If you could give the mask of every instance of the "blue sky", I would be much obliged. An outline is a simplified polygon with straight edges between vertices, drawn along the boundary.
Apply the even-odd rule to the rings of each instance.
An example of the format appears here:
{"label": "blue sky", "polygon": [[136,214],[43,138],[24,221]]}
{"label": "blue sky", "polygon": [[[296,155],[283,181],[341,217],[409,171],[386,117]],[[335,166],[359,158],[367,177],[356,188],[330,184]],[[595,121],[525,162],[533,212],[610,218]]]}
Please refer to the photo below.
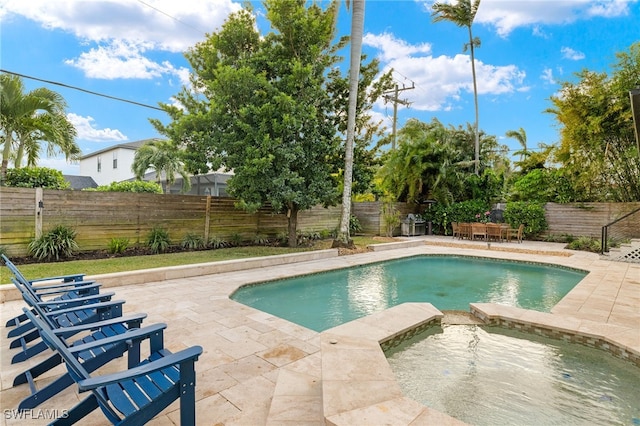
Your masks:
{"label": "blue sky", "polygon": [[[240,8],[242,3],[228,0],[28,0],[0,0],[0,64],[2,69],[156,107],[159,102],[172,103],[172,98],[188,80],[189,66],[181,53],[219,28],[228,14]],[[575,73],[584,69],[609,73],[617,52],[627,51],[631,44],[640,40],[640,0],[482,0],[473,29],[483,44],[476,51],[481,129],[497,137],[513,151],[519,149],[517,142],[503,136],[509,130],[526,129],[529,149],[559,141],[554,116],[543,112],[552,106],[548,98],[557,92],[562,81],[575,81]],[[433,23],[430,17],[432,0],[366,0],[364,52],[380,59],[383,68],[394,68],[393,76],[400,87],[414,85],[415,89],[402,92],[400,97],[411,103],[409,107],[400,106],[398,117],[398,129],[411,117],[429,122],[434,116],[446,124],[457,126],[474,122],[474,113],[470,58],[463,48],[468,36],[466,30],[447,22]],[[68,102],[68,116],[78,130],[78,143],[84,155],[112,145],[159,136],[149,122],[148,118],[168,119],[162,111],[113,100],[56,85],[25,79],[27,90],[45,86],[60,93]],[[45,158],[44,153],[39,165],[56,168],[68,174],[79,174],[79,165],[66,163],[63,158]],[[393,106],[382,101],[375,108],[375,118],[384,120],[390,132]],[[349,34],[351,16],[341,5],[337,35]],[[257,24],[263,32],[269,29],[260,17]],[[254,6],[259,13],[260,3]]]}

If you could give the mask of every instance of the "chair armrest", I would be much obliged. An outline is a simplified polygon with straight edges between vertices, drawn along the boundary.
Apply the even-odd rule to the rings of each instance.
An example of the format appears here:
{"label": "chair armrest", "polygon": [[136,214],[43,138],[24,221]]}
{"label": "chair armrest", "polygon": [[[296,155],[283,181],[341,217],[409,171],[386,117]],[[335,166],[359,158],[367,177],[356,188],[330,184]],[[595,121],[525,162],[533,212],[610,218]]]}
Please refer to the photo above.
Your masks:
{"label": "chair armrest", "polygon": [[78,345],[75,345],[68,348],[69,352],[76,353],[95,348],[125,341],[130,341],[143,340],[150,336],[166,329],[167,325],[163,323],[160,323],[141,328],[133,329],[122,334],[109,337]]}
{"label": "chair armrest", "polygon": [[126,302],[123,300],[115,300],[117,301],[112,301],[96,303],[93,304],[76,306],[68,308],[56,310],[50,312],[46,312],[46,316],[50,317],[54,317],[58,315],[79,311],[89,309],[107,308],[113,306],[121,306]]}
{"label": "chair armrest", "polygon": [[60,289],[50,289],[48,288],[43,290],[33,287],[32,286],[33,291],[39,296],[52,296],[60,294],[61,295],[73,292],[79,295],[85,294],[88,295],[98,295],[99,289],[102,285],[97,283],[87,284],[83,286],[59,288]]}
{"label": "chair armrest", "polygon": [[99,376],[89,378],[78,381],[79,391],[82,392],[87,391],[111,384],[133,379],[142,376],[161,370],[165,368],[186,362],[194,363],[202,353],[202,346],[194,346],[178,352],[164,357],[121,372]]}
{"label": "chair armrest", "polygon": [[93,280],[88,281],[79,281],[63,283],[59,283],[50,285],[31,285],[31,287],[34,291],[39,294],[44,294],[45,291],[58,291],[60,292],[77,291],[87,288],[99,287],[102,285]]}
{"label": "chair armrest", "polygon": [[52,330],[54,334],[63,336],[69,333],[73,333],[85,331],[92,331],[102,327],[122,323],[142,322],[147,317],[147,313],[141,313],[112,318],[107,320],[89,323]]}
{"label": "chair armrest", "polygon": [[66,300],[55,300],[38,302],[38,305],[45,307],[52,305],[68,305],[69,307],[76,306],[83,306],[87,307],[92,305],[95,303],[89,304],[85,303],[87,302],[94,301],[105,302],[110,300],[115,294],[114,292],[109,292],[100,294],[75,298]]}
{"label": "chair armrest", "polygon": [[73,282],[74,281],[78,282],[83,280],[83,279],[86,274],[82,273],[76,274],[62,275],[58,276],[44,277],[33,279],[28,280],[29,283],[33,284],[38,282],[42,282],[56,280],[62,280],[67,283]]}

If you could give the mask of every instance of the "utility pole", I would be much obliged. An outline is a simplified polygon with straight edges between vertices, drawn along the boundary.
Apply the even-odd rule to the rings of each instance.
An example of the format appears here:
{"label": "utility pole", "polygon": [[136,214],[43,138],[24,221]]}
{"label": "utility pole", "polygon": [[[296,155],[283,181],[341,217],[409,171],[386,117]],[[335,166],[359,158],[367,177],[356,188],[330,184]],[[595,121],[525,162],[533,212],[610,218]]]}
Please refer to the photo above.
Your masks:
{"label": "utility pole", "polygon": [[413,82],[411,87],[405,87],[403,83],[403,88],[399,88],[398,84],[396,84],[394,90],[382,93],[385,101],[389,101],[393,102],[394,109],[393,112],[392,142],[392,151],[396,146],[396,139],[397,117],[397,113],[398,103],[409,107],[410,103],[407,100],[399,99],[398,94],[403,91],[415,89],[415,86]]}

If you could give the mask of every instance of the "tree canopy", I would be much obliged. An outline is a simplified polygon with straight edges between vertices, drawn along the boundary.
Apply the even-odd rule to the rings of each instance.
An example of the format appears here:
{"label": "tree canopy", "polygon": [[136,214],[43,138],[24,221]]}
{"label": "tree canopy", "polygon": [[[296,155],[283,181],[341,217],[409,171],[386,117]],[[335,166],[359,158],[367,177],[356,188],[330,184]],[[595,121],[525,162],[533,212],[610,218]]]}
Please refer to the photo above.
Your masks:
{"label": "tree canopy", "polygon": [[22,78],[8,74],[0,74],[0,142],[2,146],[2,161],[0,171],[0,180],[6,176],[7,168],[12,160],[15,168],[21,168],[26,157],[26,166],[35,166],[40,155],[41,149],[41,142],[47,142],[47,155],[53,155],[58,151],[64,154],[67,159],[77,159],[81,152],[75,141],[76,130],[66,117],[66,103],[63,97],[56,92],[43,88],[38,88],[26,93]]}
{"label": "tree canopy", "polygon": [[640,201],[640,159],[633,131],[633,124],[629,92],[640,84],[640,42],[631,45],[629,52],[617,53],[617,61],[613,66],[612,75],[585,70],[577,74],[578,83],[564,82],[558,96],[550,98],[554,106],[547,111],[553,114],[560,125],[560,141],[554,153],[554,158],[564,171],[563,176],[570,181],[572,187],[587,201]]}
{"label": "tree canopy", "polygon": [[296,245],[297,212],[319,204],[331,204],[337,201],[337,193],[331,160],[335,156],[340,143],[334,123],[334,104],[326,88],[327,71],[339,61],[333,43],[337,6],[334,2],[325,10],[316,4],[309,5],[303,0],[265,0],[264,5],[273,30],[261,38],[250,9],[246,8],[230,16],[219,32],[212,34],[189,50],[186,56],[193,68],[193,85],[196,92],[183,90],[177,97],[186,110],[164,106],[174,121],[166,126],[154,121],[159,131],[187,147],[186,162],[191,171],[204,171],[222,166],[235,173],[228,183],[228,192],[239,200],[239,205],[251,211],[268,202],[276,212],[286,213],[289,220],[288,237],[290,246]]}

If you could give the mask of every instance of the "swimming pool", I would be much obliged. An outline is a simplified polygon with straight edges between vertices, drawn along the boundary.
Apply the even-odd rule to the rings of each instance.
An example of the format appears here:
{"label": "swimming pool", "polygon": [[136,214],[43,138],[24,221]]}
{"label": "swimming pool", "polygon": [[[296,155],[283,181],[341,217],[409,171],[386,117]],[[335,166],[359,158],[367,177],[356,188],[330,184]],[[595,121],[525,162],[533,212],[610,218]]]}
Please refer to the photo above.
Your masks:
{"label": "swimming pool", "polygon": [[615,358],[601,350],[498,327],[483,327],[475,325],[455,325],[433,328],[384,353],[405,395],[427,406],[474,425],[537,425],[554,424],[625,425],[640,424],[640,369],[628,362]]}
{"label": "swimming pool", "polygon": [[422,255],[258,284],[240,288],[230,297],[234,300],[288,320],[316,331],[322,331],[349,321],[366,316],[405,302],[429,302],[440,310],[468,310],[471,302],[490,302],[547,312],[585,276],[587,272],[554,266],[465,256]]}

